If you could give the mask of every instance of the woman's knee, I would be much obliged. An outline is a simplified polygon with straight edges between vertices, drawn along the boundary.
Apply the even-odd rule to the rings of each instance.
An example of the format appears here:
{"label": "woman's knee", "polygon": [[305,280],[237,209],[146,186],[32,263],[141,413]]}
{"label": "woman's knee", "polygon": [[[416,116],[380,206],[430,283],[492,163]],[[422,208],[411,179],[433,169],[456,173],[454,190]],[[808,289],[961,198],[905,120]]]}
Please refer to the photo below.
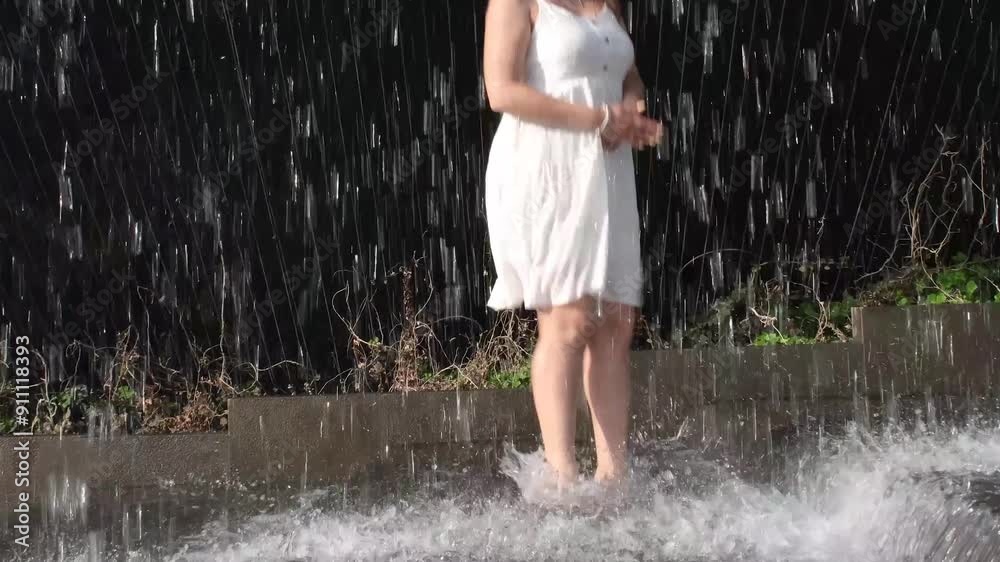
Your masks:
{"label": "woman's knee", "polygon": [[609,307],[606,314],[607,318],[603,326],[602,338],[606,339],[615,344],[625,344],[630,345],[635,329],[637,314],[635,308],[630,306],[616,304]]}
{"label": "woman's knee", "polygon": [[637,315],[636,311],[634,307],[622,307],[621,313],[616,317],[615,326],[615,331],[617,336],[631,338],[633,335],[635,330]]}
{"label": "woman's knee", "polygon": [[563,347],[579,348],[583,349],[600,328],[599,320],[594,312],[585,305],[571,305],[563,307],[558,307],[548,312],[543,321],[540,316],[540,338]]}

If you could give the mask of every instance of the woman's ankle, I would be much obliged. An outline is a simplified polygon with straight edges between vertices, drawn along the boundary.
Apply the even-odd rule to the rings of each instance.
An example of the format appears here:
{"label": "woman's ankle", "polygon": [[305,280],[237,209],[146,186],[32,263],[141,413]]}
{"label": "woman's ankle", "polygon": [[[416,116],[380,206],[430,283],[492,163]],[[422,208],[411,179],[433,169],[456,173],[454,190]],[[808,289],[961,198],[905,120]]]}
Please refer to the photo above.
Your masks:
{"label": "woman's ankle", "polygon": [[613,484],[623,482],[628,477],[628,471],[627,464],[623,461],[599,463],[594,475],[594,481],[601,483]]}
{"label": "woman's ankle", "polygon": [[571,486],[578,480],[579,474],[578,466],[575,462],[561,461],[547,461],[548,465],[552,472],[557,482],[559,488],[565,488]]}

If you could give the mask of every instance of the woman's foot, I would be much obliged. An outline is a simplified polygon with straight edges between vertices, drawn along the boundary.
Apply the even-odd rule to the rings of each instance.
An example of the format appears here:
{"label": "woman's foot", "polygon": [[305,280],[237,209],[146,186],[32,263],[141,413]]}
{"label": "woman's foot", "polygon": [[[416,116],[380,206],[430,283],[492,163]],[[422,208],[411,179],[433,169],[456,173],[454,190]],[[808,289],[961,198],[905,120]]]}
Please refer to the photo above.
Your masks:
{"label": "woman's foot", "polygon": [[579,479],[579,473],[576,464],[561,463],[557,464],[553,463],[549,463],[549,467],[555,479],[557,490],[561,493],[569,491],[576,485]]}
{"label": "woman's foot", "polygon": [[603,490],[606,497],[610,499],[615,498],[621,499],[625,494],[627,490],[629,482],[628,470],[624,468],[616,469],[605,469],[600,466],[594,476],[594,480]]}
{"label": "woman's foot", "polygon": [[594,480],[599,483],[613,484],[624,481],[628,476],[628,469],[626,461],[619,455],[615,455],[610,458],[599,459],[598,466],[594,475]]}

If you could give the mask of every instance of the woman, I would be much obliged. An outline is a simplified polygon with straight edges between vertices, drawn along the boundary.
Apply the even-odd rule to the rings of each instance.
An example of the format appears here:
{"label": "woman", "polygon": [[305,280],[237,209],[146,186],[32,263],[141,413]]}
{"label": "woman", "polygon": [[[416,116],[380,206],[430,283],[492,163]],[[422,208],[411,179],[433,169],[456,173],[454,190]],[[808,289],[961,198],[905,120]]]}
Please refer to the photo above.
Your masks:
{"label": "woman", "polygon": [[493,309],[524,307],[538,311],[539,337],[531,364],[533,394],[540,426],[546,463],[556,472],[561,488],[577,480],[578,473],[575,451],[575,412],[580,376],[592,416],[598,464],[594,480],[611,484],[625,477],[630,385],[628,363],[634,318],[641,303],[641,269],[639,251],[639,224],[631,148],[655,145],[662,134],[662,125],[642,115],[643,84],[634,65],[633,45],[623,25],[618,0],[491,0],[486,17],[484,72],[488,98],[493,109],[504,114],[492,144],[486,175],[486,202],[491,248],[498,276],[488,304]]}

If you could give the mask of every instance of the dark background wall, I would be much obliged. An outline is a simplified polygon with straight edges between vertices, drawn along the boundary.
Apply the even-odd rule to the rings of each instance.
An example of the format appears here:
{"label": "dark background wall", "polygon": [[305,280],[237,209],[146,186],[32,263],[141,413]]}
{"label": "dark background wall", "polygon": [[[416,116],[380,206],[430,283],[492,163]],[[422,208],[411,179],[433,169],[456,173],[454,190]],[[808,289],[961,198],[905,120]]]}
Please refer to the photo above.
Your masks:
{"label": "dark background wall", "polygon": [[[193,368],[209,349],[223,350],[230,361],[264,367],[291,360],[330,379],[351,366],[351,336],[394,338],[402,317],[404,266],[413,270],[415,306],[456,354],[494,320],[484,307],[493,278],[483,215],[483,170],[497,117],[486,108],[481,79],[483,0],[6,0],[0,10],[0,339],[26,334],[44,358],[52,381],[108,375],[115,350],[125,346],[180,373]],[[646,271],[646,319],[664,334],[746,281],[754,266],[785,284],[801,283],[829,299],[888,263],[898,266],[909,256],[912,223],[931,241],[951,237],[950,249],[996,256],[998,247],[996,116],[1000,20],[992,2],[977,0],[858,1],[854,0],[625,0],[652,113],[670,124],[670,142],[657,152],[637,156]],[[925,203],[908,220],[907,208],[928,173]],[[947,165],[935,165],[943,148],[949,152]],[[66,343],[84,342],[67,354]]]}

